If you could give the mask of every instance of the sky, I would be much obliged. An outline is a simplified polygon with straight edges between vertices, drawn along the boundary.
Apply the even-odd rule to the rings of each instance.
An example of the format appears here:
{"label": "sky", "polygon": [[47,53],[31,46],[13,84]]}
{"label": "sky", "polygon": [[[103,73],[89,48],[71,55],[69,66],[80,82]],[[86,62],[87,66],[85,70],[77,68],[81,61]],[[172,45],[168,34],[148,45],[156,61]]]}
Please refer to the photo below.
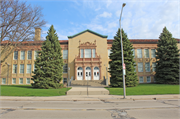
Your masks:
{"label": "sky", "polygon": [[122,5],[124,2],[126,5],[123,9],[121,23],[123,29],[127,35],[129,39],[158,39],[164,27],[166,27],[172,34],[173,38],[180,38],[180,0],[27,0],[27,4],[31,4],[33,6],[40,6],[42,9],[43,19],[48,23],[42,28],[42,34],[41,36],[44,40],[51,25],[53,25],[57,33],[60,40],[66,40],[69,38],[66,36],[71,36],[88,29],[103,35],[107,35],[109,37],[106,39],[113,39],[119,27],[119,22]]}

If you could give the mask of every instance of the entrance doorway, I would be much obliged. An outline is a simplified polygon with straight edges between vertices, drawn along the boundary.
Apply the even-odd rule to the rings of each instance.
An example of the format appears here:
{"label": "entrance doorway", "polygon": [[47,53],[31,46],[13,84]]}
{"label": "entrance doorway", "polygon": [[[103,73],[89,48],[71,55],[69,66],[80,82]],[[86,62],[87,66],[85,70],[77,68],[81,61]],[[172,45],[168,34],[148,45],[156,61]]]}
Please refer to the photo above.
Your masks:
{"label": "entrance doorway", "polygon": [[94,80],[99,80],[99,68],[98,67],[94,67]]}
{"label": "entrance doorway", "polygon": [[77,72],[77,80],[83,80],[83,68],[82,67],[78,67]]}
{"label": "entrance doorway", "polygon": [[85,78],[87,80],[91,80],[91,68],[90,67],[86,67],[85,73],[86,71]]}

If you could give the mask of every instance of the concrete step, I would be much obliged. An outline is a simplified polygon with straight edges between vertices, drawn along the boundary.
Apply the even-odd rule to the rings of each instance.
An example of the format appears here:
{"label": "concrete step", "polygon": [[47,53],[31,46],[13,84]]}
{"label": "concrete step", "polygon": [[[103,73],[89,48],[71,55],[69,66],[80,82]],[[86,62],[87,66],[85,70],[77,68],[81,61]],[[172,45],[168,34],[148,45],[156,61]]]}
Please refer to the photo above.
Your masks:
{"label": "concrete step", "polygon": [[[87,95],[87,87],[85,86],[76,86],[78,87],[75,86],[71,88],[67,93],[67,95]],[[107,89],[100,87],[88,87],[88,95],[109,95],[109,91]]]}
{"label": "concrete step", "polygon": [[[103,87],[104,86],[105,87],[106,86],[104,81],[102,80],[88,80],[88,86],[99,86]],[[77,81],[79,80],[74,80],[72,81],[71,82],[71,86],[87,86],[87,80]]]}

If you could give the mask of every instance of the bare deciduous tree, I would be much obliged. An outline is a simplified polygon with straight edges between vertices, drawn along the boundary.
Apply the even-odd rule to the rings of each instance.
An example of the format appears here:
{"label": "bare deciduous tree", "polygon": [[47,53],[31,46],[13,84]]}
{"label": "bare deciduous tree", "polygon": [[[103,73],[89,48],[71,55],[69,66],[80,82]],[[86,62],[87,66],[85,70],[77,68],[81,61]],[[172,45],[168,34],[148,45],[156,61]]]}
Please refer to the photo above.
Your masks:
{"label": "bare deciduous tree", "polygon": [[[1,27],[0,36],[0,44],[2,44],[2,42],[6,41],[8,42],[3,45],[3,49],[1,46],[0,56],[5,55],[3,58],[1,56],[1,63],[5,61],[5,60],[13,51],[17,46],[21,45],[22,42],[32,40],[34,37],[34,33],[35,35],[34,29],[37,27],[41,27],[46,23],[42,18],[41,8],[37,6],[35,7],[30,6],[32,5],[27,5],[26,2],[20,2],[17,0],[1,0],[0,2],[1,6],[0,15],[0,29]],[[5,51],[9,51],[8,53]],[[12,45],[13,47],[13,48],[11,47]]]}

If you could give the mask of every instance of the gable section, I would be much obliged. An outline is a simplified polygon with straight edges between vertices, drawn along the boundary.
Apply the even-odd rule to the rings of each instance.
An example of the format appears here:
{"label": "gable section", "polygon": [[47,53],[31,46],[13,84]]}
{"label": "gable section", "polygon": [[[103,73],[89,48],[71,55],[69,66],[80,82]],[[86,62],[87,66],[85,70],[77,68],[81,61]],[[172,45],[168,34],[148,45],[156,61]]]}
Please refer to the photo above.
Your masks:
{"label": "gable section", "polygon": [[99,34],[95,32],[88,29],[86,30],[85,30],[72,36],[68,36],[68,38],[73,38],[86,32],[89,32],[93,34],[103,38],[107,38],[109,36]]}

